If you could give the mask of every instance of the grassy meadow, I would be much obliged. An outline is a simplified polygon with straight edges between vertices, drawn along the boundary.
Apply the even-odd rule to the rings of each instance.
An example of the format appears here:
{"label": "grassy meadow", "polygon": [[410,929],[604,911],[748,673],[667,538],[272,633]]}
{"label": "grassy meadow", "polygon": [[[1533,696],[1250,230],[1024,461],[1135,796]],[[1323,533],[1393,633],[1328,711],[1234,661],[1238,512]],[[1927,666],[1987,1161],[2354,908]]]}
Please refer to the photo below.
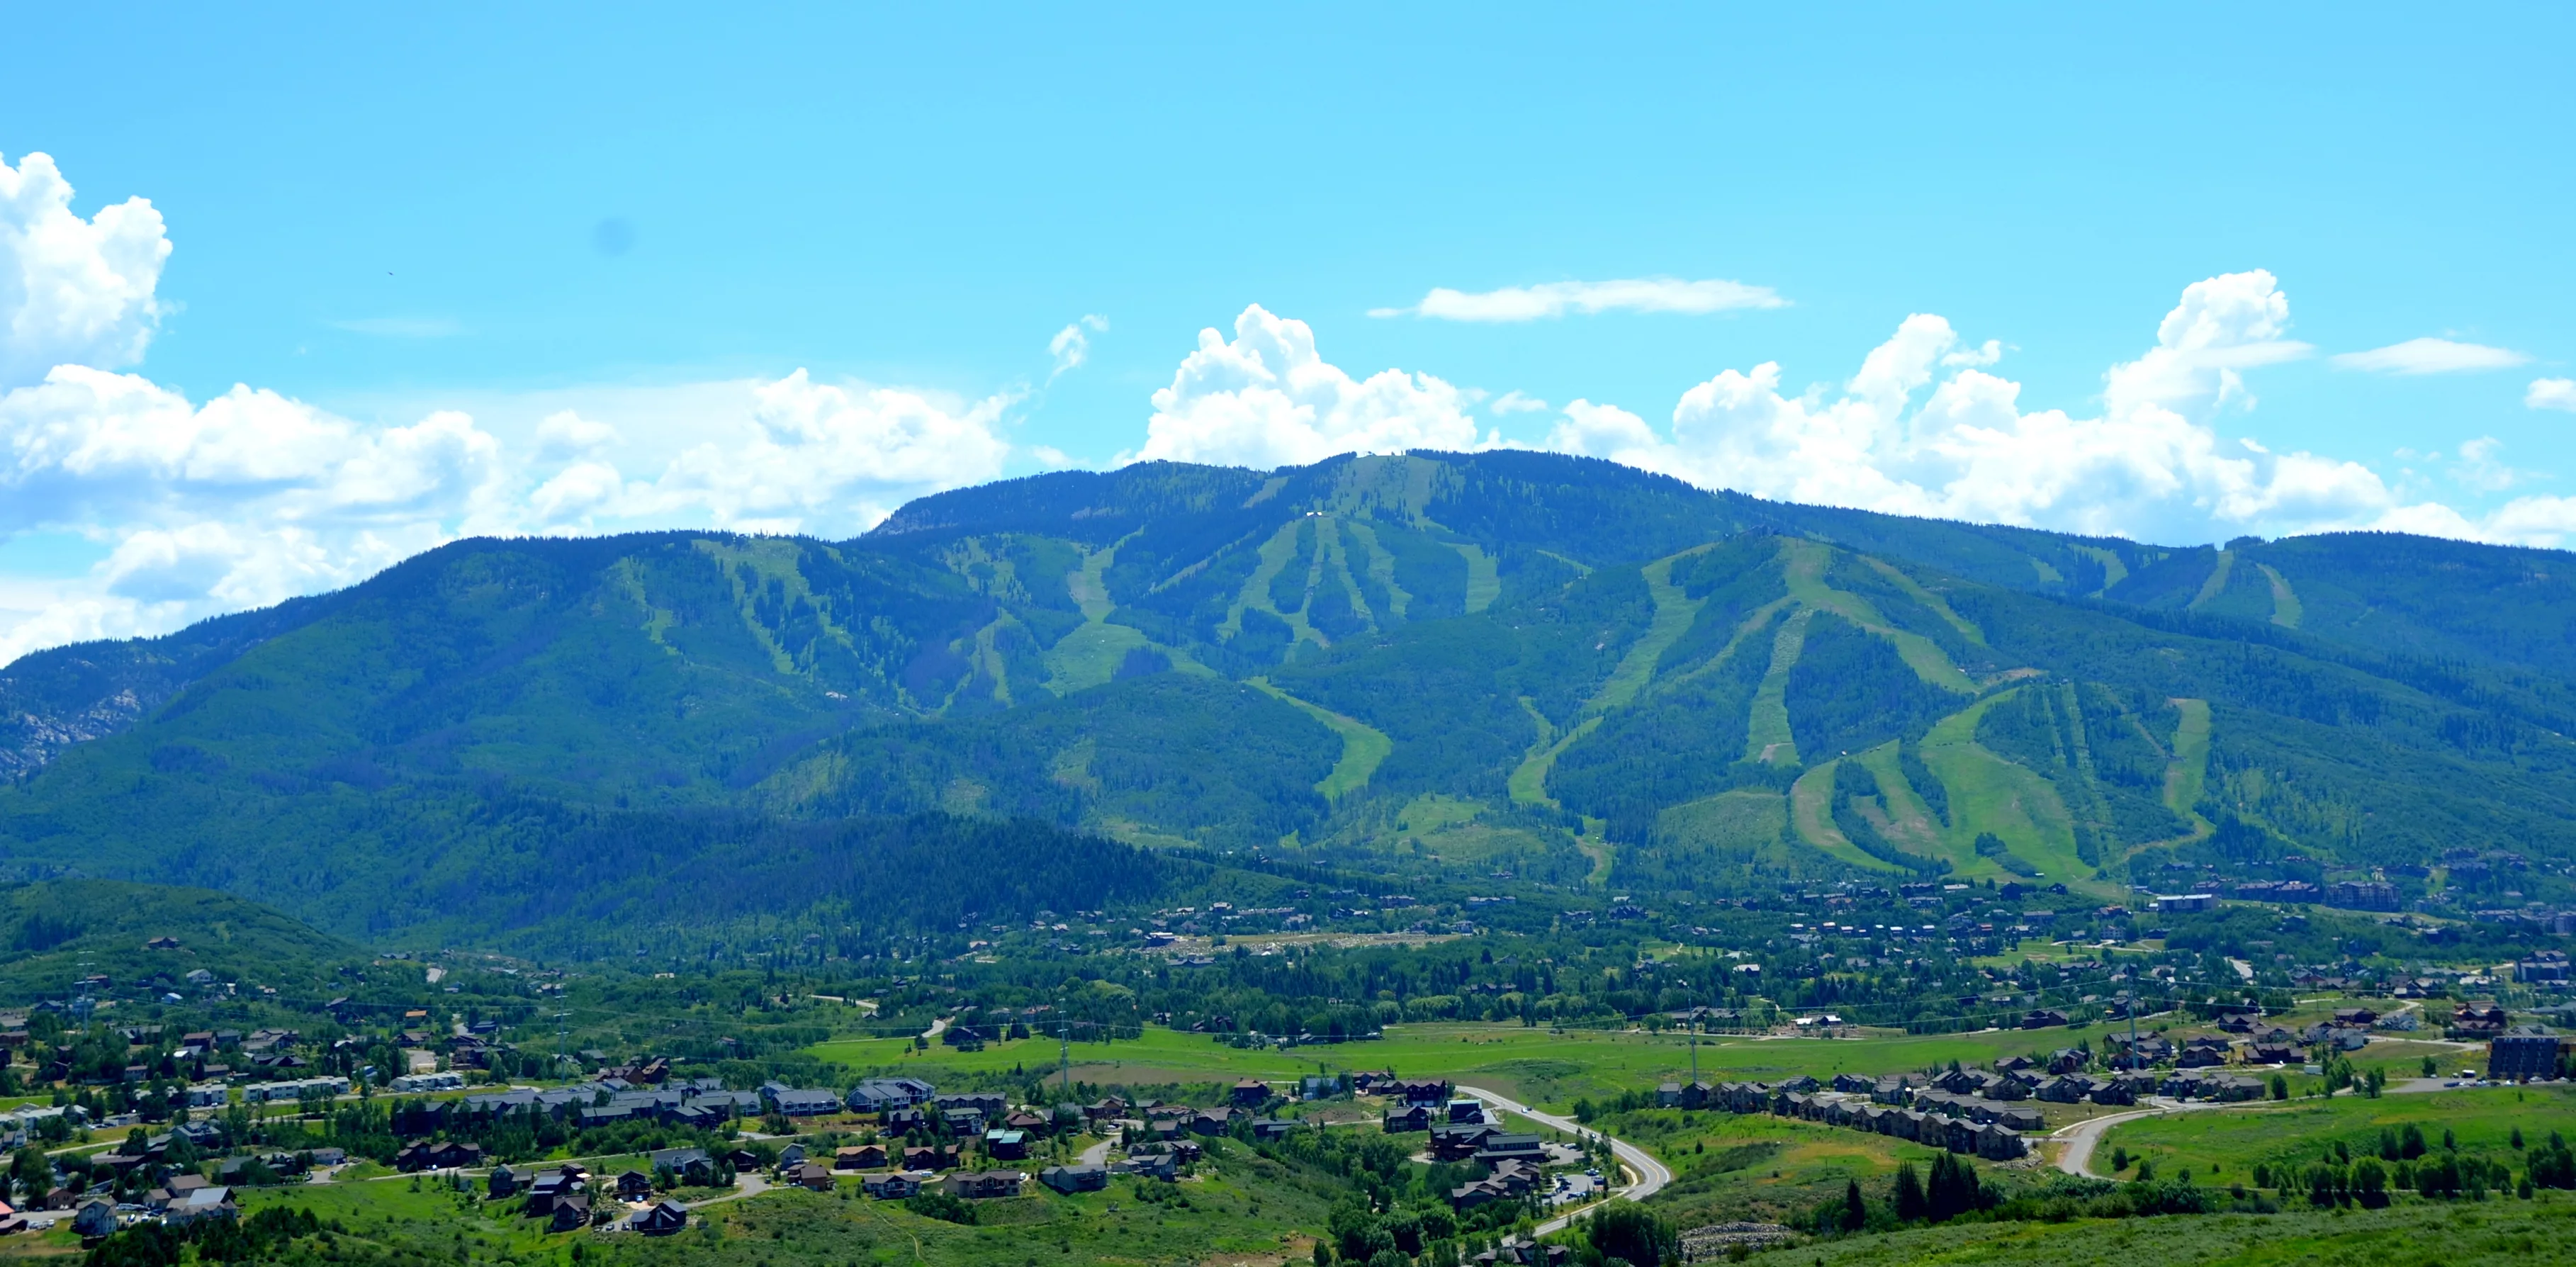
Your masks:
{"label": "grassy meadow", "polygon": [[[1388,1070],[1403,1076],[1438,1076],[1499,1090],[1542,1108],[1563,1111],[1579,1098],[1596,1098],[1689,1076],[1692,1050],[1684,1035],[1530,1028],[1512,1025],[1464,1023],[1390,1025],[1383,1040],[1288,1050],[1240,1050],[1204,1036],[1148,1026],[1137,1041],[1076,1042],[1071,1047],[1072,1078],[1101,1085],[1147,1085],[1243,1078],[1288,1079],[1321,1071]],[[1774,1081],[1802,1074],[1828,1078],[1839,1072],[1876,1073],[1916,1070],[1953,1061],[1972,1067],[2002,1056],[2067,1045],[2079,1031],[2052,1030],[1848,1039],[1712,1037],[1698,1045],[1698,1069],[1704,1079]],[[1051,1037],[993,1043],[973,1054],[942,1047],[914,1054],[907,1039],[852,1039],[827,1042],[805,1049],[810,1055],[860,1071],[898,1070],[935,1080],[943,1070],[989,1074],[1055,1069],[1060,1047]]]}

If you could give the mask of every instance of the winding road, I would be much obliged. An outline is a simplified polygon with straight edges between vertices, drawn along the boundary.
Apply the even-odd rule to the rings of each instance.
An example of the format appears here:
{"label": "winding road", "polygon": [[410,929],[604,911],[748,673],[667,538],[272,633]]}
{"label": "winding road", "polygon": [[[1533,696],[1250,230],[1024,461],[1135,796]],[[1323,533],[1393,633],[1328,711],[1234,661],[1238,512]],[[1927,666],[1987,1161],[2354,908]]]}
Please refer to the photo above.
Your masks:
{"label": "winding road", "polygon": [[[2090,1168],[2090,1160],[2100,1139],[2111,1127],[2130,1121],[2180,1112],[2229,1110],[2258,1111],[2292,1108],[2302,1102],[2258,1100],[2231,1103],[2187,1102],[2151,1096],[2150,1107],[2092,1118],[2056,1130],[2048,1138],[2062,1145],[2055,1165],[2065,1173],[2081,1177],[2099,1177]],[[2386,1094],[2422,1094],[2445,1090],[2444,1080],[2437,1078],[2411,1078],[2392,1082],[2383,1089]]]}
{"label": "winding road", "polygon": [[[1674,1176],[1668,1167],[1640,1148],[1604,1135],[1620,1165],[1634,1176],[1634,1182],[1614,1194],[1610,1199],[1645,1200],[1673,1181]],[[1496,1109],[1571,1134],[1599,1134],[1568,1118],[1541,1112],[1491,1090],[1461,1084],[1455,1089]],[[1544,1236],[1568,1226],[1581,1209],[1539,1223],[1533,1235]]]}

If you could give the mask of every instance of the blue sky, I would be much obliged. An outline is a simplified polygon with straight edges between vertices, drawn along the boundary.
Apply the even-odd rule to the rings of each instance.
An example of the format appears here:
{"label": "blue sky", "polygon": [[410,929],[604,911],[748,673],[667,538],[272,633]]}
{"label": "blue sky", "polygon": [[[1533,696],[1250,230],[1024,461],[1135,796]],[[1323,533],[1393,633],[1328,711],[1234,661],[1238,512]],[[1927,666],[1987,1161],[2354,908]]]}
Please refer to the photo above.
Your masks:
{"label": "blue sky", "polygon": [[[0,162],[48,155],[77,221],[147,198],[170,252],[152,277],[100,283],[123,315],[81,326],[21,284],[0,429],[14,438],[16,511],[0,521],[0,657],[70,637],[131,633],[339,583],[463,531],[591,531],[674,523],[854,533],[905,497],[961,482],[1145,455],[1260,464],[1405,443],[1517,443],[1595,453],[1771,495],[2181,540],[2377,525],[2554,545],[2576,526],[2576,385],[2576,264],[2562,244],[2571,195],[2569,11],[2552,7],[1848,8],[1839,10],[1442,8],[769,10],[749,18],[633,6],[417,13],[9,5],[16,56],[0,82]],[[1521,321],[1403,315],[1438,287],[1476,296],[1432,311],[1557,310]],[[21,167],[19,270],[50,249]],[[1583,289],[1624,278],[1741,284],[1712,312],[1705,289]],[[45,383],[51,359],[115,376]]]}

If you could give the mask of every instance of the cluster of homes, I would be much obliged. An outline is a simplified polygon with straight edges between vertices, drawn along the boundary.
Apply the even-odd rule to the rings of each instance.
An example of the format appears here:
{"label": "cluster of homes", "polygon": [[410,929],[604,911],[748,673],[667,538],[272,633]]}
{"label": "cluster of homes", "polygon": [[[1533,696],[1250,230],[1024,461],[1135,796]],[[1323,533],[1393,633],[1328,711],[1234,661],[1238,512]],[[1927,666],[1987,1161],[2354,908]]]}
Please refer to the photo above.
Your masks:
{"label": "cluster of homes", "polygon": [[1436,1080],[1400,1080],[1374,1073],[1355,1076],[1354,1087],[1364,1093],[1388,1097],[1390,1103],[1381,1121],[1387,1133],[1429,1132],[1429,1154],[1437,1161],[1474,1163],[1486,1167],[1486,1176],[1451,1190],[1447,1199],[1461,1211],[1499,1201],[1524,1199],[1544,1189],[1546,1167],[1574,1159],[1567,1153],[1550,1154],[1549,1145],[1539,1136],[1506,1131],[1477,1099],[1454,1096],[1449,1083]]}
{"label": "cluster of homes", "polygon": [[[1776,1084],[1748,1082],[1668,1084],[1672,1107],[1772,1114],[1883,1134],[1990,1160],[2014,1160],[2030,1151],[2022,1132],[2040,1125],[2036,1111],[2008,1108],[1970,1093],[1915,1086],[1906,1076],[1875,1080],[1847,1074],[1837,1076],[1837,1090],[1826,1090],[1815,1078],[1802,1076]],[[1659,1088],[1658,1103],[1665,1103],[1667,1091]],[[1978,1085],[1961,1076],[1958,1086]],[[2021,1126],[2006,1125],[2006,1113]]]}
{"label": "cluster of homes", "polygon": [[[689,1224],[689,1207],[670,1195],[654,1201],[657,1182],[712,1186],[718,1178],[714,1160],[703,1148],[666,1149],[652,1154],[653,1174],[632,1169],[594,1186],[588,1171],[576,1163],[563,1163],[523,1178],[506,1166],[494,1168],[487,1181],[487,1191],[493,1200],[520,1199],[522,1216],[547,1219],[550,1231],[563,1232],[599,1225],[654,1236],[676,1234]],[[631,1207],[622,1222],[614,1218],[612,1207],[598,1197],[625,1203]]]}

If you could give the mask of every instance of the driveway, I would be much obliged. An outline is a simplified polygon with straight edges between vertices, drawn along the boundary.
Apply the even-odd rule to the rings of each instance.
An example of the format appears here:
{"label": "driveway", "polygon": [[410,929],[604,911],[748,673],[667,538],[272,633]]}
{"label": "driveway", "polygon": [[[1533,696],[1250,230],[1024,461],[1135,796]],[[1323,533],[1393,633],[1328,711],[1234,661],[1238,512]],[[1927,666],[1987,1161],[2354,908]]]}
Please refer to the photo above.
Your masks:
{"label": "driveway", "polygon": [[[1630,1173],[1634,1181],[1613,1196],[1634,1201],[1643,1201],[1673,1181],[1674,1175],[1665,1165],[1637,1146],[1604,1136],[1621,1166]],[[1538,1111],[1491,1090],[1459,1084],[1457,1090],[1500,1111],[1519,1116],[1556,1130],[1577,1134],[1599,1134],[1571,1119]],[[1580,1210],[1542,1222],[1535,1228],[1535,1235],[1544,1236],[1566,1227]]]}

